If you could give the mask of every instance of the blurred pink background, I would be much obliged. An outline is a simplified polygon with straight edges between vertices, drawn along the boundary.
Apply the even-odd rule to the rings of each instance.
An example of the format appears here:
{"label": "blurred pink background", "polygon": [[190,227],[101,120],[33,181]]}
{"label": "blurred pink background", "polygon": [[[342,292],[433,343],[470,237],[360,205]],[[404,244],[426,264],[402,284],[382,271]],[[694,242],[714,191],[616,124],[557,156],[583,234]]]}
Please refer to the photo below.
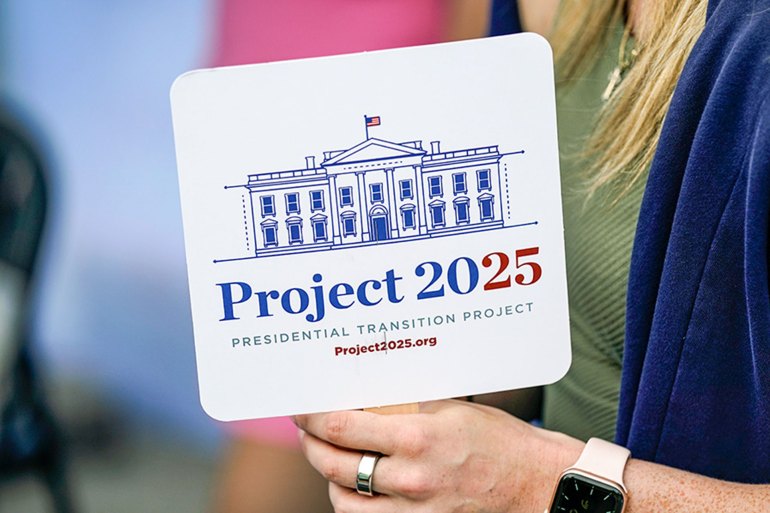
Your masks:
{"label": "blurred pink background", "polygon": [[[84,0],[5,0],[0,18],[0,93],[37,136],[49,163],[51,198],[48,227],[35,294],[33,333],[35,355],[41,366],[55,408],[71,438],[75,465],[75,486],[85,511],[205,511],[222,444],[222,430],[199,407],[168,91],[177,75],[199,67],[252,63],[424,44],[484,33],[483,20],[464,30],[451,16],[458,5],[471,6],[476,0],[118,0],[97,4]],[[38,487],[23,480],[0,488],[9,511],[48,511]],[[265,423],[266,435],[294,443],[294,433],[282,424]]]}

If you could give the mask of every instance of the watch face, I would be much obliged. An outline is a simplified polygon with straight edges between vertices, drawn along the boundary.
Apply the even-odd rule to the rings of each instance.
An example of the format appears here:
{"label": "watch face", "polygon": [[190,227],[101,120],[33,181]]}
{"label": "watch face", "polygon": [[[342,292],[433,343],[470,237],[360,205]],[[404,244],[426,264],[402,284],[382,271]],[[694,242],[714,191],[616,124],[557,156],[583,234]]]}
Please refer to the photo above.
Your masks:
{"label": "watch face", "polygon": [[620,491],[616,488],[581,475],[575,474],[565,474],[559,483],[550,513],[621,513],[623,506],[623,497]]}

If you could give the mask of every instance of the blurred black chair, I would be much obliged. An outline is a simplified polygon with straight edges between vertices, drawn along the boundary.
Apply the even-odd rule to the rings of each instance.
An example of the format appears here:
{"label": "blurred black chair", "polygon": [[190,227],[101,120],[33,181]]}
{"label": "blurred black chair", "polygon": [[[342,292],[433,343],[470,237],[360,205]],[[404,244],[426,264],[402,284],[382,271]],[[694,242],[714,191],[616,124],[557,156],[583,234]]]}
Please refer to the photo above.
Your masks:
{"label": "blurred black chair", "polygon": [[29,348],[28,307],[29,291],[45,221],[47,194],[42,160],[33,143],[7,109],[0,104],[0,264],[7,270],[21,277],[18,329],[10,332],[14,335],[6,343],[3,359],[0,363],[0,485],[21,475],[31,473],[41,478],[50,493],[54,510],[59,513],[70,513],[74,511],[67,477],[63,438],[45,399],[44,391],[36,374]]}

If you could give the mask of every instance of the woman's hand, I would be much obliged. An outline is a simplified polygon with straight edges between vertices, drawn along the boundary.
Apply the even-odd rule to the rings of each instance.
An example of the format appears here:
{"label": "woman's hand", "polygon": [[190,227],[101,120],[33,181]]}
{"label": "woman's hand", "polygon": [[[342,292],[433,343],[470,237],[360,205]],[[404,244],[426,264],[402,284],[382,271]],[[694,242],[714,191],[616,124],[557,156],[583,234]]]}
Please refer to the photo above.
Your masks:
{"label": "woman's hand", "polygon": [[[440,401],[421,404],[421,413],[405,415],[381,415],[360,411],[350,411],[298,416],[295,421],[303,431],[302,447],[309,461],[330,483],[330,497],[337,513],[402,512],[542,512],[547,506],[557,478],[561,471],[577,459],[583,444],[569,437],[536,428],[494,408],[458,401]],[[373,475],[374,497],[359,495],[355,490],[357,468],[363,452],[382,453]]]}

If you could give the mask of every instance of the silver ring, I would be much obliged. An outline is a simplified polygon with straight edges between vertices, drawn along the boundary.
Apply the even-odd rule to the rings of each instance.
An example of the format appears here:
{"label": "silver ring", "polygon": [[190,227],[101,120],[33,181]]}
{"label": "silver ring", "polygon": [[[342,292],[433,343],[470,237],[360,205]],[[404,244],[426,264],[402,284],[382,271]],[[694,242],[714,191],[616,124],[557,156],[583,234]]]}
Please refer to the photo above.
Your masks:
{"label": "silver ring", "polygon": [[373,496],[373,475],[375,467],[380,457],[380,455],[372,453],[364,453],[359,463],[356,479],[356,490],[360,495]]}

